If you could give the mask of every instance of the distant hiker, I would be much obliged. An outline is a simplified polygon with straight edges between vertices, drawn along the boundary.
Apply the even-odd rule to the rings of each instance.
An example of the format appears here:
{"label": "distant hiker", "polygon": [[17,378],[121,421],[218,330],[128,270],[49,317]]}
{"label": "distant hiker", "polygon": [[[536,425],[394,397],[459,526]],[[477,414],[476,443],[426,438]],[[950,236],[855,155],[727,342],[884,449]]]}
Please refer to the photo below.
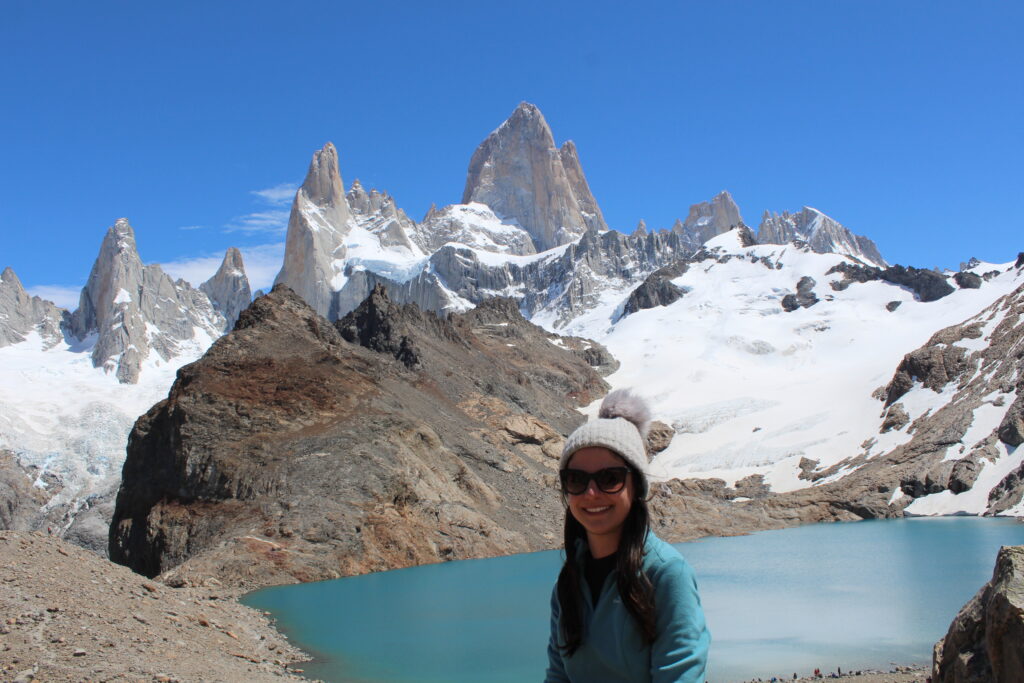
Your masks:
{"label": "distant hiker", "polygon": [[630,680],[635,681],[703,683],[710,641],[693,571],[677,550],[654,535],[649,526],[646,436],[651,414],[643,400],[626,390],[616,390],[604,399],[597,418],[578,427],[567,439],[560,460],[561,492],[566,509],[564,533],[565,560],[551,597],[551,626],[545,682]]}

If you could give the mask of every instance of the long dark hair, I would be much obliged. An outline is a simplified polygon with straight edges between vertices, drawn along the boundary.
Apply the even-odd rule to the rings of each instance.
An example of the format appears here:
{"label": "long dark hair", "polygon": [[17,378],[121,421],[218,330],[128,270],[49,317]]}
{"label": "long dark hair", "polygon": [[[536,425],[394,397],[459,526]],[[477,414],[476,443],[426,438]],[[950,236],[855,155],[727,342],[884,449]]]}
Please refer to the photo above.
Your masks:
{"label": "long dark hair", "polygon": [[[649,579],[642,570],[644,544],[649,528],[649,513],[646,500],[639,495],[640,486],[634,486],[637,493],[623,525],[616,562],[618,592],[627,610],[636,622],[645,641],[651,643],[656,637],[654,591]],[[557,591],[560,608],[561,641],[558,645],[566,656],[573,655],[583,642],[582,579],[577,547],[584,547],[578,540],[586,541],[586,530],[566,506],[564,537],[566,558],[557,582]],[[639,476],[634,468],[629,466],[635,483],[639,483]]]}

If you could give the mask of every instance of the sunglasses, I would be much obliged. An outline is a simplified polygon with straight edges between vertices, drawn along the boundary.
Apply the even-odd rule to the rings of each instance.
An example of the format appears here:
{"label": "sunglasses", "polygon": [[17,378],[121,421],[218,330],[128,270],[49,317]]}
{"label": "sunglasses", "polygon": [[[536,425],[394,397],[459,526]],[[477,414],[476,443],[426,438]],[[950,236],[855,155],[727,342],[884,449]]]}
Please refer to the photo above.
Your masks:
{"label": "sunglasses", "polygon": [[593,480],[600,491],[610,494],[619,492],[625,484],[627,476],[630,471],[628,467],[609,467],[592,472],[576,469],[562,469],[559,474],[563,491],[572,495],[579,495],[585,493],[589,486],[590,481]]}

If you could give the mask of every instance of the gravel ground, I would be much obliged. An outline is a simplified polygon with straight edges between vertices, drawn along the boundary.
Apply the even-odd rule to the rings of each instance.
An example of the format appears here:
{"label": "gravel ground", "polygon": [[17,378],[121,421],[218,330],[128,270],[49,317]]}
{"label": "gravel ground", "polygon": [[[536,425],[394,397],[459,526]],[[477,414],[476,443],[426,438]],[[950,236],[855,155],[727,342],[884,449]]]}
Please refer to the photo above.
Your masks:
{"label": "gravel ground", "polygon": [[0,531],[0,681],[161,681],[165,682],[307,680],[294,673],[306,656],[287,642],[262,613],[236,603],[237,595],[219,588],[172,588],[156,583],[83,549],[44,534]]}

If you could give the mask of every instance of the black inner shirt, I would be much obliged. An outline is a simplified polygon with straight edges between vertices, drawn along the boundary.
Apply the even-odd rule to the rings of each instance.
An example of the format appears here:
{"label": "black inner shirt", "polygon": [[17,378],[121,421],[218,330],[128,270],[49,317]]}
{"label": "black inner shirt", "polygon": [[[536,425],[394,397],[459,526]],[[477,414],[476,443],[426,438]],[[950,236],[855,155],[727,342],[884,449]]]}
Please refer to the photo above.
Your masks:
{"label": "black inner shirt", "polygon": [[593,603],[596,605],[599,599],[603,585],[608,575],[615,569],[617,562],[617,552],[600,559],[589,558],[585,566],[585,577],[593,599]]}

